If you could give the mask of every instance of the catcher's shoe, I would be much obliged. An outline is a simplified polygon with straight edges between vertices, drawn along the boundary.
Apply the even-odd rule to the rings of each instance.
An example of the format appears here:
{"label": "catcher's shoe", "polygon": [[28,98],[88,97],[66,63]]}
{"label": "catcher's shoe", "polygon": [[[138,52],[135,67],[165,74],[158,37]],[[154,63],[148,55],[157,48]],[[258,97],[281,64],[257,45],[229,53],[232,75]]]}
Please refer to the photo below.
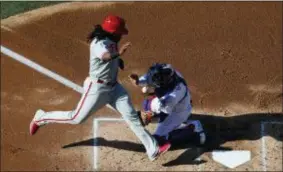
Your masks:
{"label": "catcher's shoe", "polygon": [[31,136],[32,135],[33,135],[37,132],[40,127],[40,125],[38,125],[35,121],[40,117],[43,115],[44,115],[45,112],[43,110],[39,109],[40,110],[37,110],[33,119],[30,124],[30,128],[29,128]]}
{"label": "catcher's shoe", "polygon": [[159,148],[158,147],[158,152],[152,156],[150,158],[151,161],[153,161],[157,159],[161,154],[163,154],[169,150],[171,146],[171,143],[169,142],[166,143],[160,146],[158,146]]}

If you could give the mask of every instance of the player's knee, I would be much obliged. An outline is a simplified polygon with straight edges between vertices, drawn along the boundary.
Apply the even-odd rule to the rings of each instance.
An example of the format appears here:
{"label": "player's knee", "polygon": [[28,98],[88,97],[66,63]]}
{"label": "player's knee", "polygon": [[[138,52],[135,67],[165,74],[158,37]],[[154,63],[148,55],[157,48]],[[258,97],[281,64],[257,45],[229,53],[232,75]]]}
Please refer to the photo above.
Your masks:
{"label": "player's knee", "polygon": [[139,118],[138,117],[137,111],[136,111],[133,109],[127,109],[126,111],[120,112],[125,120],[129,120],[132,121]]}
{"label": "player's knee", "polygon": [[77,120],[72,120],[72,124],[80,124],[82,122]]}
{"label": "player's knee", "polygon": [[78,113],[78,115],[74,110],[70,115],[70,119],[72,120],[72,124],[80,124],[84,122],[88,115],[88,113],[83,111],[83,112]]}
{"label": "player's knee", "polygon": [[134,113],[129,113],[128,115],[124,115],[123,117],[127,124],[135,128],[139,128],[143,127],[141,122],[138,116],[137,112],[132,112]]}
{"label": "player's knee", "polygon": [[73,122],[73,124],[81,124],[83,122],[83,118],[76,118],[72,120]]}

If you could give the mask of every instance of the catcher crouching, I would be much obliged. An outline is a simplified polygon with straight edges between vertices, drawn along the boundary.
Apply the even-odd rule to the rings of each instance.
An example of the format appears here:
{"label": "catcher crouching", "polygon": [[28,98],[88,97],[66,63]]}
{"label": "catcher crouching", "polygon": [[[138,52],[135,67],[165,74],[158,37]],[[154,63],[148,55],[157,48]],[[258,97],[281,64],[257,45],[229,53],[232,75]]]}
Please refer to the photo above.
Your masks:
{"label": "catcher crouching", "polygon": [[149,68],[147,73],[139,77],[137,74],[131,74],[129,77],[131,81],[134,85],[143,87],[143,92],[150,95],[143,101],[142,109],[139,113],[140,119],[145,126],[152,122],[152,119],[157,118],[158,122],[157,126],[153,135],[158,141],[160,145],[169,142],[173,145],[188,143],[193,143],[199,145],[203,145],[206,140],[206,136],[203,130],[203,128],[199,120],[190,120],[191,112],[192,109],[190,92],[186,82],[180,73],[172,68],[171,64],[164,64],[156,63]]}

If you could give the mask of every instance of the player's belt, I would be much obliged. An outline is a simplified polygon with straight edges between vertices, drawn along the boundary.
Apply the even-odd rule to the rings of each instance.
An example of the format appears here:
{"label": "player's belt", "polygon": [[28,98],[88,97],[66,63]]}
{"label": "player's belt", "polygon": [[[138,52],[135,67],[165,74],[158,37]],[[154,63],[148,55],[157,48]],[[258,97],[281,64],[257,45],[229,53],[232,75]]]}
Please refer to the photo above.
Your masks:
{"label": "player's belt", "polygon": [[100,79],[99,80],[98,78],[96,82],[102,84],[104,84],[108,86],[112,86],[113,88],[114,84],[115,86],[117,82],[106,82]]}

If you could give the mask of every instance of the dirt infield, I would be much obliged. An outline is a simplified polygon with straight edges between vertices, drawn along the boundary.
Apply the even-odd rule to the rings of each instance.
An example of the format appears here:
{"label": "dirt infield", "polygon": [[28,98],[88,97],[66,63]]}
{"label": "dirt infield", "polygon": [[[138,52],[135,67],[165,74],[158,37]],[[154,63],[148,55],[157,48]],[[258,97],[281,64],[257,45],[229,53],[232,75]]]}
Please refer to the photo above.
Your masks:
{"label": "dirt infield", "polygon": [[[87,171],[93,170],[94,163],[93,142],[98,140],[98,170],[127,170],[186,171],[231,170],[213,161],[211,157],[211,150],[218,149],[250,150],[252,154],[251,161],[233,170],[282,170],[282,148],[283,132],[282,125],[266,124],[265,137],[265,147],[267,154],[263,154],[262,133],[261,121],[275,121],[283,123],[282,100],[282,2],[151,2],[117,3],[73,2],[66,5],[58,5],[37,10],[1,20],[1,45],[6,47],[67,78],[81,86],[88,72],[89,48],[85,38],[92,29],[94,24],[100,23],[104,16],[110,13],[120,15],[126,18],[130,34],[123,41],[130,40],[133,45],[125,56],[126,70],[119,73],[119,81],[127,88],[136,107],[139,108],[143,97],[136,88],[131,87],[126,76],[133,72],[142,74],[152,62],[169,62],[182,73],[190,86],[194,105],[193,118],[202,120],[209,137],[208,147],[204,151],[193,148],[171,150],[154,163],[148,161],[141,145],[123,122],[104,122],[99,127],[98,138],[93,138],[93,118],[98,116],[119,118],[120,115],[105,107],[94,114],[82,125],[67,125],[51,124],[41,129],[35,136],[31,137],[28,131],[30,121],[38,107],[47,110],[72,110],[79,100],[80,94],[16,61],[1,53],[1,171],[8,171],[53,171],[57,170],[66,171],[72,170]],[[199,156],[203,160],[195,162],[194,158]]]}

